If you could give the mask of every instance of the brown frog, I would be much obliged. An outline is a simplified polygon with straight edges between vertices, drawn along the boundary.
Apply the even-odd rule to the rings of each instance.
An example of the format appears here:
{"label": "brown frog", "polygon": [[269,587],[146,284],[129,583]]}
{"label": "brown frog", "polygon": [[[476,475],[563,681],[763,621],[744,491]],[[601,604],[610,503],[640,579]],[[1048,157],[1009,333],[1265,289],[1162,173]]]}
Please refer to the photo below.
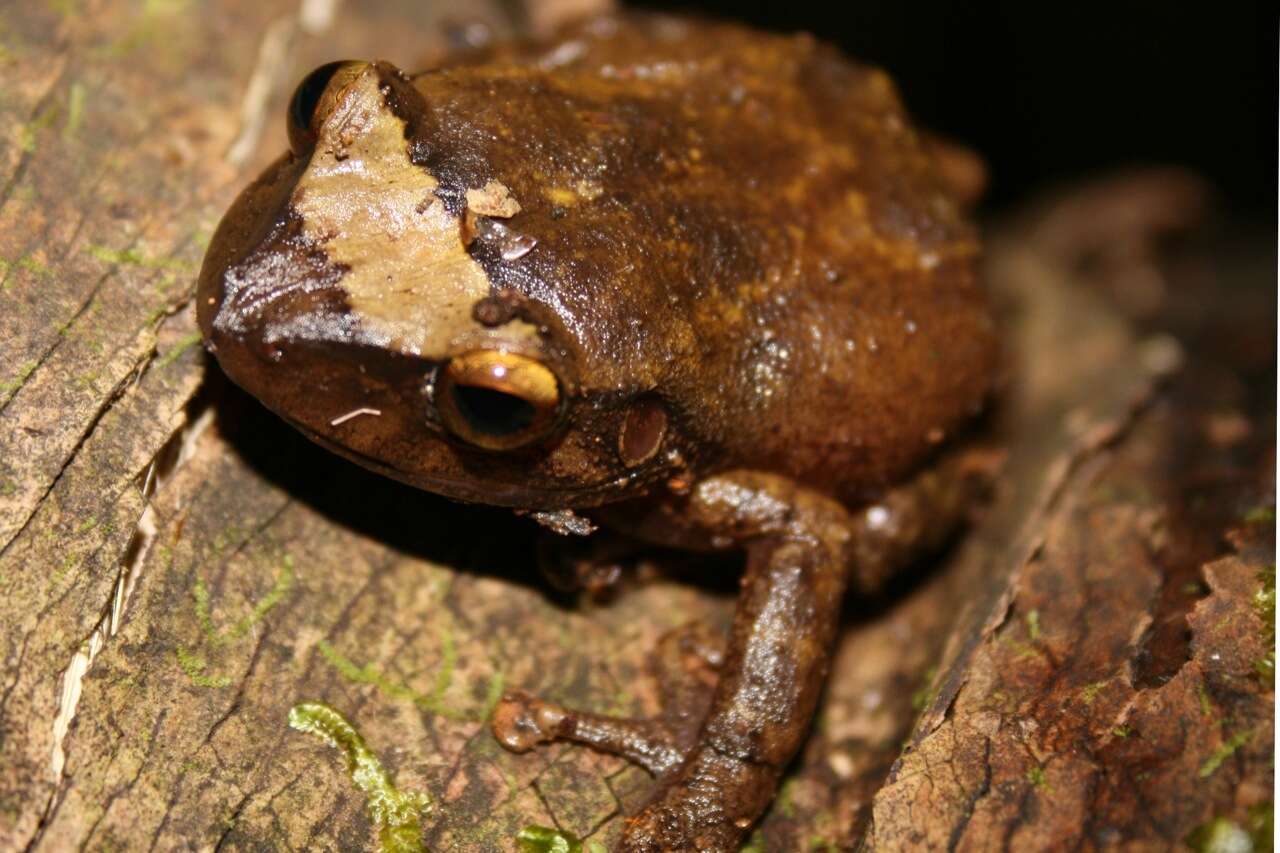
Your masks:
{"label": "brown frog", "polygon": [[218,228],[199,280],[199,318],[208,346],[229,376],[317,442],[376,471],[452,498],[529,510],[562,530],[586,528],[586,517],[663,546],[747,553],[739,603],[725,649],[704,654],[710,685],[696,719],[621,720],[569,710],[512,692],[495,712],[494,733],[512,749],[565,737],[625,755],[659,779],[649,803],[626,822],[621,850],[732,850],[772,798],[781,771],[801,744],[822,685],[847,584],[871,590],[896,566],[945,537],[965,511],[973,469],[953,438],[982,407],[995,374],[997,333],[977,273],[979,243],[937,158],[910,124],[889,77],[805,36],[771,35],[728,24],[655,16],[618,16],[578,23],[549,41],[498,46],[459,64],[408,76],[385,62],[339,62],[314,71],[298,88],[287,111],[291,149],[243,192]]}

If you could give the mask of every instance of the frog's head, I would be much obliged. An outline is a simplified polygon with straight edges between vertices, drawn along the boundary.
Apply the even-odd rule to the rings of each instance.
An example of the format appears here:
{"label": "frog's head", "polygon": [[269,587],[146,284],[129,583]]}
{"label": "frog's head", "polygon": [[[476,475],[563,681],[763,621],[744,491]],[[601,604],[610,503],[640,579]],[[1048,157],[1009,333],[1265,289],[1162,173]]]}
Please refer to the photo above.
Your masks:
{"label": "frog's head", "polygon": [[471,244],[476,240],[516,258],[529,247],[505,222],[520,208],[499,180],[466,189],[447,188],[427,164],[430,134],[424,98],[403,74],[386,63],[346,62],[322,67],[302,81],[287,110],[291,150],[244,192],[222,221],[207,254],[199,282],[199,321],[208,346],[231,378],[317,441],[369,467],[421,487],[466,500],[541,509],[591,505],[635,493],[671,468],[664,410],[652,401],[585,394],[579,370],[579,342],[552,305],[493,285]]}

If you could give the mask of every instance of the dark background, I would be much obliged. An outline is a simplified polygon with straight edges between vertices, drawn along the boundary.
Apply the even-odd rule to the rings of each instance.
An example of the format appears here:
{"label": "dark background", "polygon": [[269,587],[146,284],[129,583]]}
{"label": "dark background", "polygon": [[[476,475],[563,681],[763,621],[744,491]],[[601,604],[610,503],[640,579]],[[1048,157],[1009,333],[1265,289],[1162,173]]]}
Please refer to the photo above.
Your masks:
{"label": "dark background", "polygon": [[979,150],[991,169],[988,208],[998,210],[1040,188],[1109,169],[1142,164],[1183,164],[1211,180],[1222,193],[1222,204],[1233,217],[1263,222],[1275,221],[1277,178],[1277,14],[1271,5],[1227,1],[1203,3],[1093,2],[887,2],[880,0],[842,2],[734,0],[670,3],[649,1],[649,8],[698,11],[781,31],[806,30],[888,70],[899,83],[908,107],[922,124]]}

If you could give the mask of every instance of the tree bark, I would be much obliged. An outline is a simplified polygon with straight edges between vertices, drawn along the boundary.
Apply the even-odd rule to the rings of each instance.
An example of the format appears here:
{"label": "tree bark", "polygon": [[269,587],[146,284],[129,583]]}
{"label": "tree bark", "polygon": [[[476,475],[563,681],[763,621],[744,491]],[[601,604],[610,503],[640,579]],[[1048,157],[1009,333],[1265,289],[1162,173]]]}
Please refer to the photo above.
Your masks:
{"label": "tree bark", "polygon": [[[428,795],[435,805],[420,817],[424,844],[434,850],[510,850],[521,827],[545,823],[608,844],[651,780],[619,760],[570,746],[509,755],[489,735],[484,719],[503,686],[521,686],[567,704],[641,715],[658,710],[648,655],[665,632],[697,619],[728,623],[734,577],[679,571],[674,558],[654,558],[648,580],[603,606],[554,598],[537,575],[533,524],[500,511],[455,505],[371,475],[319,450],[227,384],[200,350],[189,300],[210,230],[237,190],[285,145],[281,117],[290,86],[310,67],[338,56],[381,56],[410,68],[446,47],[440,20],[451,10],[504,27],[498,5],[392,2],[348,6],[222,0],[216,5],[98,3],[79,16],[33,5],[10,12],[0,44],[0,698],[0,848],[356,848],[378,845],[377,821],[334,750],[288,725],[291,707],[314,699],[343,713],[398,790]],[[1152,236],[1188,227],[1203,195],[1185,175],[1155,174],[1090,185],[992,228],[987,268],[1009,332],[1009,382],[981,437],[1008,455],[993,495],[963,537],[874,600],[851,600],[815,732],[749,844],[759,850],[1124,847],[1161,850],[1252,827],[1271,810],[1274,683],[1274,306],[1265,234],[1248,251],[1213,252],[1194,240],[1169,255]]]}

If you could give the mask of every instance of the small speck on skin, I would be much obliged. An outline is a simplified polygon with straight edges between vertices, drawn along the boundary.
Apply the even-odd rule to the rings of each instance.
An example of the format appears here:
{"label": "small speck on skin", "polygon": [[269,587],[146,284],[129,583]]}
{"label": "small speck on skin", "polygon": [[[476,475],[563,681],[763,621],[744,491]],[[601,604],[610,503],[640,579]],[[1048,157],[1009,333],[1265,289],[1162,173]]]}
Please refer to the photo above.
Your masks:
{"label": "small speck on skin", "polygon": [[330,426],[336,426],[363,415],[379,416],[382,414],[381,410],[373,408],[363,407],[348,412],[335,418],[330,421]]}
{"label": "small speck on skin", "polygon": [[504,184],[495,180],[490,180],[480,189],[468,189],[465,194],[467,209],[478,215],[502,218],[508,218],[520,212],[521,206]]}

